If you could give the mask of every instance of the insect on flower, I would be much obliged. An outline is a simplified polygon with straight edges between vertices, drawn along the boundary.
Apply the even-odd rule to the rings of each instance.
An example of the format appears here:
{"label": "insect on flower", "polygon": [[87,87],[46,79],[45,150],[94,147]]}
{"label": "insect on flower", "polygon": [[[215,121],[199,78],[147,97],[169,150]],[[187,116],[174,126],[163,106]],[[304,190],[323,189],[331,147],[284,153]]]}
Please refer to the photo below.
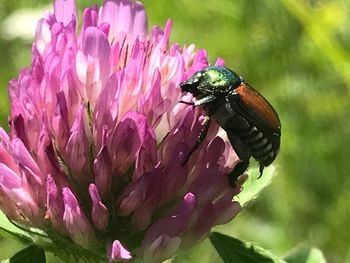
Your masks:
{"label": "insect on flower", "polygon": [[251,156],[259,162],[261,176],[265,167],[271,164],[275,159],[278,153],[280,145],[281,129],[281,124],[277,113],[267,100],[258,92],[248,84],[240,75],[225,67],[212,66],[200,71],[195,72],[188,80],[180,84],[182,91],[191,93],[194,97],[193,102],[180,102],[195,106],[202,106],[206,113],[206,117],[203,123],[203,128],[196,143],[188,154],[183,164],[187,162],[193,153],[200,145],[204,139],[208,131],[210,124],[210,120],[214,119],[226,132],[229,140],[240,160],[232,171],[229,176],[231,185],[234,185],[237,178],[247,170]]}

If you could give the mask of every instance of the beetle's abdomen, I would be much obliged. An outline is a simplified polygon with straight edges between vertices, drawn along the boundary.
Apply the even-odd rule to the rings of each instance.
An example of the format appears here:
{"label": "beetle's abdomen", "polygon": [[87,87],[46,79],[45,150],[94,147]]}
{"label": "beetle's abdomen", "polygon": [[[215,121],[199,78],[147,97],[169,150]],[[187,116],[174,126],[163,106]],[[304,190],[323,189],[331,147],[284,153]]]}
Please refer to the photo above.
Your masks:
{"label": "beetle's abdomen", "polygon": [[251,127],[247,131],[239,133],[238,135],[246,144],[254,158],[265,166],[267,166],[272,163],[275,159],[278,153],[279,145],[280,144],[276,145],[276,142],[271,140],[271,136],[267,136],[255,126],[251,124]]}
{"label": "beetle's abdomen", "polygon": [[280,136],[277,134],[268,134],[250,122],[243,116],[235,111],[229,104],[220,104],[225,106],[216,107],[215,109],[210,109],[214,120],[218,122],[219,124],[226,132],[230,141],[238,156],[242,160],[247,160],[251,156],[264,166],[270,165],[275,159],[278,153],[280,142]]}

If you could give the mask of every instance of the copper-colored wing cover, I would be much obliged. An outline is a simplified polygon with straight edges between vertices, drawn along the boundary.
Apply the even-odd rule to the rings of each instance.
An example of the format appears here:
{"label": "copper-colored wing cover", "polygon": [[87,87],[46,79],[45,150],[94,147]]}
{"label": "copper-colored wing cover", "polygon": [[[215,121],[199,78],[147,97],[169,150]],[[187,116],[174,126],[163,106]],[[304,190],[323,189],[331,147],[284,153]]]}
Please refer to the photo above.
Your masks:
{"label": "copper-colored wing cover", "polygon": [[276,112],[269,102],[257,91],[252,87],[245,83],[235,89],[235,91],[239,96],[239,109],[240,113],[251,121],[266,134],[270,133],[270,135],[281,135],[281,124],[278,116]]}

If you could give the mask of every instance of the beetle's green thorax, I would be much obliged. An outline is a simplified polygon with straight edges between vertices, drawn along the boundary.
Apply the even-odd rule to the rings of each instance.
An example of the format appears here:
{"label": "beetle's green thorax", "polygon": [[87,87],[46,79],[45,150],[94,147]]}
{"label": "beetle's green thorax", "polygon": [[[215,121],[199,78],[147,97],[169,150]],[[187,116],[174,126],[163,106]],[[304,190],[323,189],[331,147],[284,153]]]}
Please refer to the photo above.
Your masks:
{"label": "beetle's green thorax", "polygon": [[239,75],[225,67],[212,66],[205,69],[194,74],[186,81],[180,85],[182,91],[192,93],[196,97],[202,97],[208,95],[223,96],[227,94],[234,89],[240,85],[243,81]]}
{"label": "beetle's green thorax", "polygon": [[209,67],[204,73],[203,81],[206,82],[206,86],[210,85],[217,92],[228,92],[231,87],[241,83],[241,81],[238,75],[234,72],[224,67],[219,67],[213,66],[215,67]]}

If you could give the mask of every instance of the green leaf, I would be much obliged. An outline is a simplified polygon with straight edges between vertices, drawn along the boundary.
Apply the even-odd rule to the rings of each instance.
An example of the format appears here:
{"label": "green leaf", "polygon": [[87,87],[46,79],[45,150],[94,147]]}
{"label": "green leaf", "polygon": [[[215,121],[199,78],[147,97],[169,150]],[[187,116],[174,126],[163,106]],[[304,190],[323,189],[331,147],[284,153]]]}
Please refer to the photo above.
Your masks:
{"label": "green leaf", "polygon": [[270,184],[276,172],[276,168],[273,166],[269,166],[269,167],[264,169],[264,173],[262,177],[258,179],[259,175],[259,169],[257,168],[253,168],[248,170],[248,179],[243,185],[243,190],[236,198],[237,201],[243,206],[247,205],[248,203],[256,198],[262,190]]}
{"label": "green leaf", "polygon": [[210,241],[216,249],[222,260],[226,263],[284,263],[286,262],[278,258],[262,248],[251,243],[242,241],[238,239],[216,232],[212,232],[209,237]]}
{"label": "green leaf", "polygon": [[301,248],[294,249],[291,253],[287,255],[284,259],[287,263],[326,263],[326,261],[323,254],[320,249],[315,248],[303,247],[299,247]]}
{"label": "green leaf", "polygon": [[35,245],[32,245],[18,252],[12,257],[11,257],[9,262],[12,263],[45,263],[46,261],[44,250],[39,247]]}

